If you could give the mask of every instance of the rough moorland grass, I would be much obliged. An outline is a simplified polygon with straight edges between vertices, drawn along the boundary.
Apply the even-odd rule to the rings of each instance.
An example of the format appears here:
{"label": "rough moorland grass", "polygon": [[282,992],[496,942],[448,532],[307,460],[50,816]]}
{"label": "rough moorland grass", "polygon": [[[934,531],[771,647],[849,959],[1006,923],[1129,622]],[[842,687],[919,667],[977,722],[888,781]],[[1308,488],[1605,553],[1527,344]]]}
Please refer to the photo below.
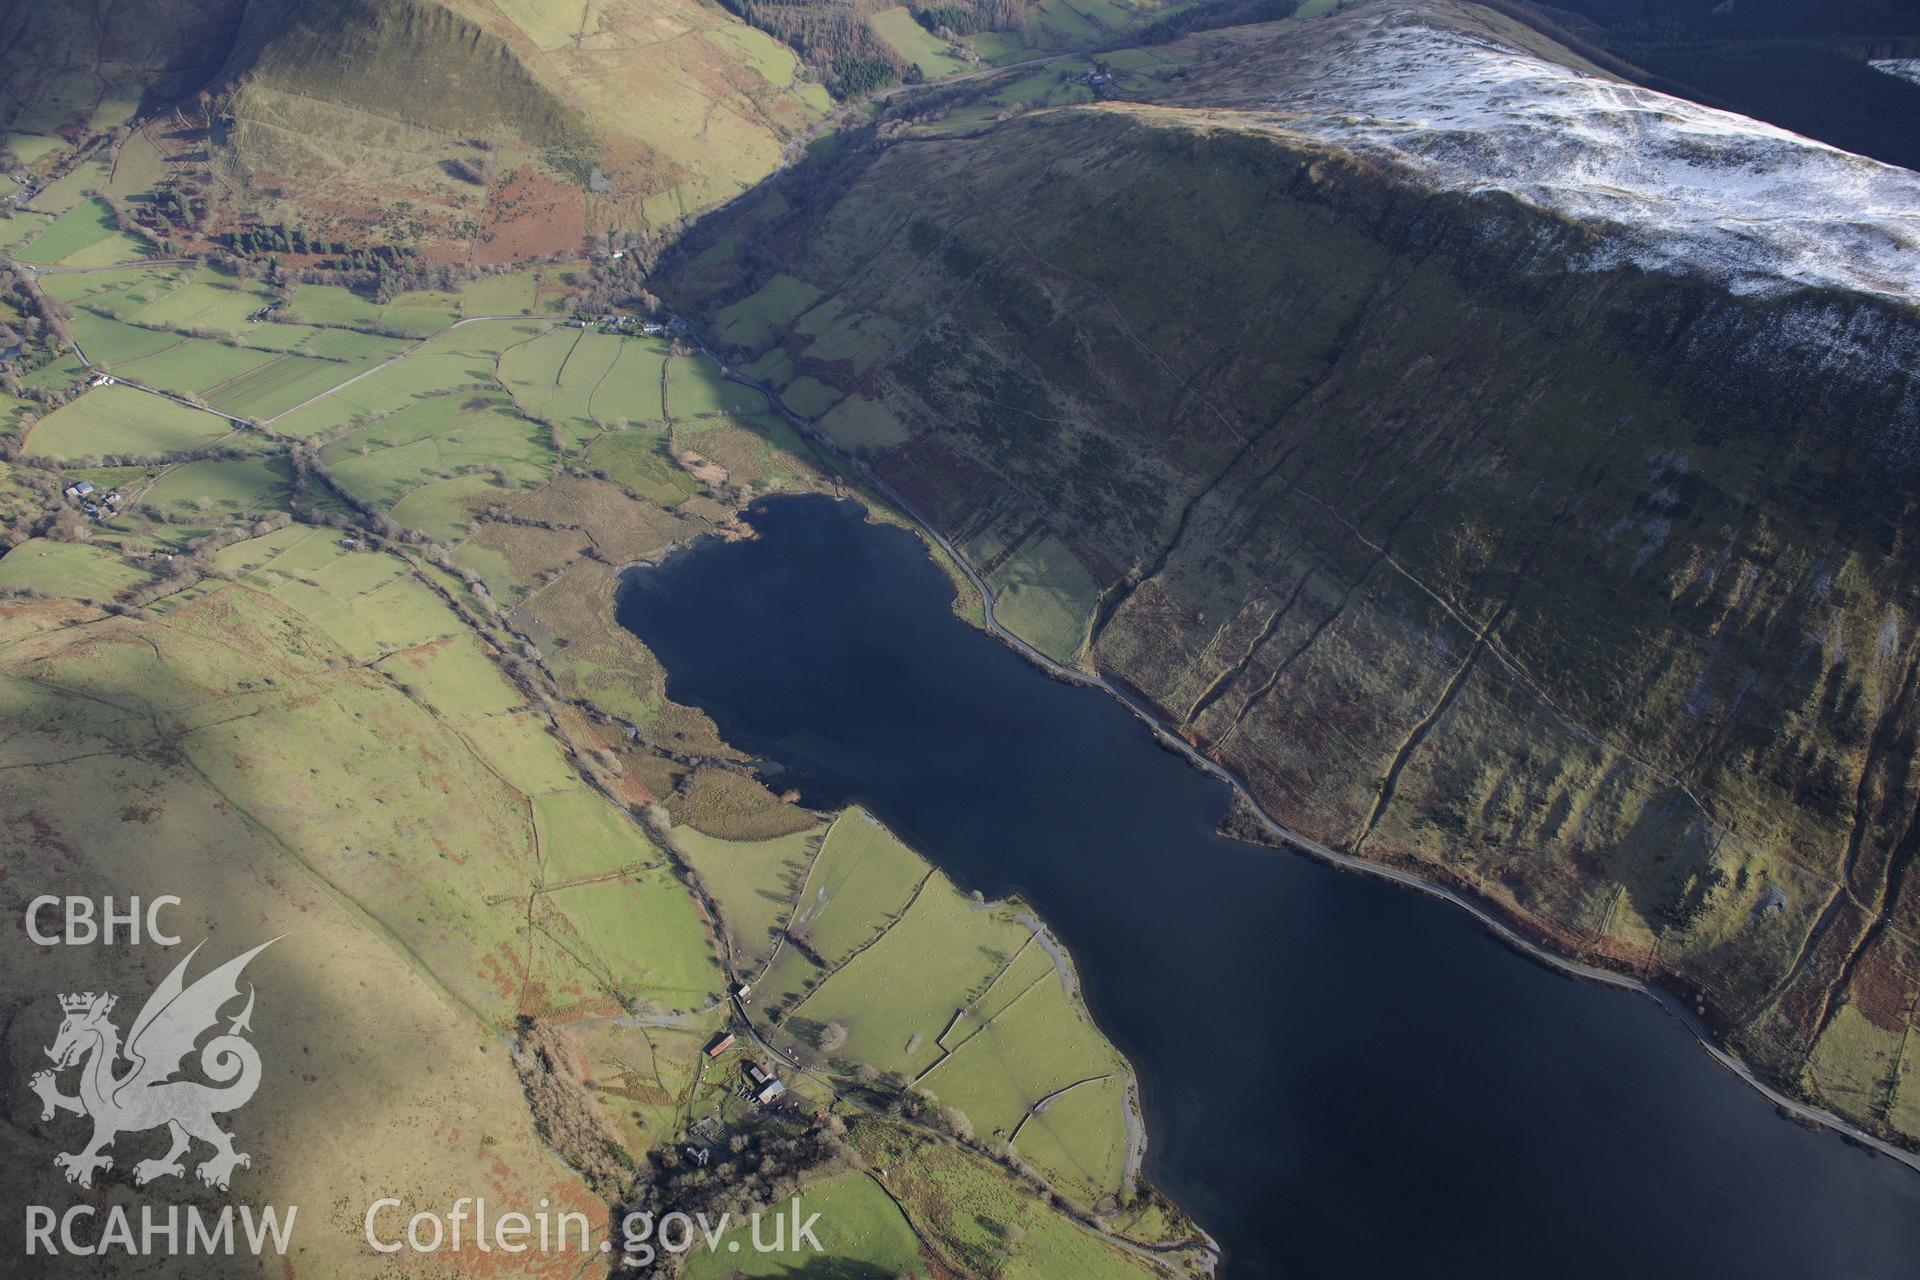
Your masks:
{"label": "rough moorland grass", "polygon": [[577,774],[561,754],[543,716],[535,712],[521,711],[479,716],[455,717],[448,720],[473,752],[506,783],[527,796],[537,796],[577,786]]}
{"label": "rough moorland grass", "polygon": [[524,706],[525,695],[505,678],[474,637],[464,634],[395,653],[383,661],[382,668],[404,685],[408,694],[445,715],[460,717],[489,717]]}
{"label": "rough moorland grass", "polygon": [[818,827],[819,819],[805,808],[781,800],[760,780],[735,771],[704,764],[694,769],[692,783],[666,802],[676,822],[695,827],[706,834],[725,839],[751,842],[771,839]]}
{"label": "rough moorland grass", "polygon": [[28,434],[23,451],[29,456],[74,457],[108,454],[170,454],[197,448],[226,435],[233,429],[224,419],[155,395],[118,385],[92,389],[42,419]]}
{"label": "rough moorland grass", "polygon": [[[321,1203],[340,1180],[368,1173],[441,1203],[473,1186],[496,1186],[519,1201],[591,1208],[585,1190],[537,1135],[520,1086],[492,1028],[484,1027],[378,922],[312,874],[341,852],[325,845],[287,846],[276,840],[277,825],[249,823],[282,799],[280,779],[265,777],[222,791],[157,753],[127,749],[130,721],[87,728],[70,723],[62,708],[82,700],[0,676],[14,690],[39,690],[32,704],[5,699],[7,722],[47,725],[47,732],[12,736],[0,753],[7,770],[9,813],[33,816],[51,837],[76,850],[63,873],[79,893],[176,892],[184,899],[173,920],[190,942],[206,941],[200,964],[285,933],[248,971],[261,988],[252,1038],[268,1063],[298,1064],[305,1080],[294,1091],[263,1089],[247,1109],[244,1139],[255,1158],[246,1176],[277,1203]],[[14,967],[0,982],[8,1001],[41,1002],[40,986],[149,991],[179,957],[160,948],[63,948],[35,978]],[[308,1221],[301,1215],[301,1253],[326,1275],[370,1276],[357,1228]],[[0,862],[13,869],[32,865],[45,851],[32,823],[20,822],[0,830]],[[51,1195],[67,1185],[50,1162],[34,1161],[35,1172],[15,1170],[22,1194]],[[163,668],[125,672],[127,682],[98,689],[113,698],[170,676]],[[443,1118],[455,1112],[487,1118],[462,1135],[448,1133]],[[102,796],[138,797],[138,821],[122,805],[84,802]],[[451,959],[455,969],[485,962],[475,953]],[[30,747],[43,763],[23,769]]]}

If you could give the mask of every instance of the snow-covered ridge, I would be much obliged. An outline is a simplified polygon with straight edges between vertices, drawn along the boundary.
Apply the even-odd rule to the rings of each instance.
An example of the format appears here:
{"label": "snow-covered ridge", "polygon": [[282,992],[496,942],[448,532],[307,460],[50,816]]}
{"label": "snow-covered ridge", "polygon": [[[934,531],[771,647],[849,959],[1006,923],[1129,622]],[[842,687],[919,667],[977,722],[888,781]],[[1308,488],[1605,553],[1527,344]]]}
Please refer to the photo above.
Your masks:
{"label": "snow-covered ridge", "polygon": [[1372,20],[1326,64],[1269,103],[1285,129],[1405,163],[1439,190],[1499,190],[1558,213],[1607,226],[1609,243],[1586,264],[1598,268],[1630,262],[1649,269],[1705,276],[1740,294],[1769,294],[1804,286],[1838,288],[1920,303],[1920,173],[1872,161],[1751,119],[1575,71],[1468,33],[1433,25],[1418,14],[1405,12]]}
{"label": "snow-covered ridge", "polygon": [[1920,59],[1886,59],[1870,61],[1869,66],[1886,74],[1920,84]]}

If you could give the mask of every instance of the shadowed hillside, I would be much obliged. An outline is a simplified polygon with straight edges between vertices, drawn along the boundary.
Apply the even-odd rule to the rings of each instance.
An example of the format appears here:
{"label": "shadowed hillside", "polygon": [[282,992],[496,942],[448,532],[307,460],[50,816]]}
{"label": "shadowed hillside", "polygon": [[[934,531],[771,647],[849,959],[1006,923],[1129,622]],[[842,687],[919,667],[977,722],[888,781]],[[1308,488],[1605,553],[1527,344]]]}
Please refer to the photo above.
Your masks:
{"label": "shadowed hillside", "polygon": [[[1769,1074],[1886,1133],[1920,1135],[1920,1092],[1907,1071],[1920,915],[1915,624],[1916,319],[1910,292],[1722,278],[1685,236],[1645,233],[1670,255],[1649,267],[1636,258],[1635,213],[1556,213],[1551,173],[1517,192],[1445,187],[1368,141],[1317,141],[1318,118],[1280,95],[1377,39],[1409,39],[1406,13],[1379,5],[1332,18],[1246,29],[1116,58],[1119,101],[984,114],[963,98],[927,107],[893,146],[857,149],[787,185],[799,214],[743,212],[705,229],[678,282],[743,364],[950,533],[998,592],[1000,620],[1042,649],[1139,690],[1180,732],[1246,777],[1271,814],[1312,838],[1472,890],[1564,949],[1665,979]],[[1484,10],[1435,4],[1421,20],[1573,65],[1578,60]],[[717,263],[779,257],[743,289]]]}

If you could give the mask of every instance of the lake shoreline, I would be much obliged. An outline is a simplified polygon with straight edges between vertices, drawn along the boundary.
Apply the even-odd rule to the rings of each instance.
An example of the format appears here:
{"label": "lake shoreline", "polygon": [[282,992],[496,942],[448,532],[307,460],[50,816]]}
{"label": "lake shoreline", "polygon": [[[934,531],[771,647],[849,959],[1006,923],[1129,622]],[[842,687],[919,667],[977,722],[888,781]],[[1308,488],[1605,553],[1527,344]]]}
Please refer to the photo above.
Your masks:
{"label": "lake shoreline", "polygon": [[[1184,757],[1190,769],[1200,771],[1215,783],[1223,783],[1258,820],[1271,841],[1248,841],[1244,835],[1233,836],[1233,845],[1258,855],[1258,845],[1285,846],[1297,854],[1309,854],[1304,863],[1359,873],[1417,890],[1422,897],[1449,901],[1475,919],[1481,933],[1502,944],[1499,949],[1532,961],[1527,967],[1562,977],[1583,980],[1577,985],[1638,991],[1687,1026],[1690,1037],[1705,1050],[1722,1071],[1731,1071],[1766,1102],[1772,1114],[1765,1123],[1792,1118],[1796,1125],[1782,1126],[1813,1138],[1812,1130],[1831,1130],[1846,1146],[1829,1150],[1857,1150],[1891,1157],[1901,1169],[1881,1175],[1902,1177],[1920,1167],[1920,1159],[1836,1117],[1788,1097],[1754,1077],[1741,1061],[1727,1052],[1715,1035],[1665,992],[1633,977],[1576,960],[1525,936],[1524,926],[1502,918],[1497,907],[1468,894],[1396,867],[1354,858],[1298,836],[1260,809],[1237,776],[1175,735],[1146,704],[1104,678],[1050,660],[1007,631],[993,615],[991,591],[983,591],[973,568],[938,533],[928,529],[911,506],[892,502],[876,487],[858,483],[853,492],[833,495],[833,508],[852,500],[854,507],[845,519],[876,528],[896,526],[914,531],[915,560],[931,560],[924,568],[948,582],[940,610],[948,621],[968,623],[967,633],[986,631],[1001,641],[996,649],[1010,649],[1028,660],[1017,666],[1045,675],[1047,684],[1102,689],[1151,731],[1148,740],[1161,749],[1154,756],[1170,751]],[[1246,1209],[1246,1202],[1232,1197],[1223,1201],[1207,1183],[1220,1174],[1204,1170],[1197,1185],[1191,1179],[1196,1167],[1189,1152],[1194,1140],[1187,1131],[1186,1099],[1179,1097],[1179,1085],[1188,1083],[1186,1072],[1165,1070],[1165,1048],[1156,1042],[1139,1040],[1126,1028],[1143,1020],[1131,1015],[1120,1024],[1107,1020],[1111,1005],[1131,999],[1131,983],[1109,984],[1121,974],[1118,968],[1114,974],[1094,973],[1112,1000],[1102,999],[1102,1023],[1127,1061],[1131,1061],[1150,1092],[1158,1093],[1158,1101],[1148,1108],[1148,1124],[1156,1137],[1153,1181],[1197,1218],[1209,1219],[1208,1234],[1223,1243],[1223,1272],[1235,1274],[1235,1259],[1256,1268],[1252,1274],[1260,1274],[1260,1258],[1272,1235],[1257,1223],[1232,1221]],[[1799,1174],[1791,1164],[1778,1167],[1783,1186],[1789,1186],[1808,1169],[1821,1169],[1842,1158],[1837,1155],[1830,1157],[1802,1157],[1812,1161],[1799,1166]],[[948,859],[948,852],[925,850],[936,863],[964,880],[977,875],[977,857],[970,866],[965,857],[958,865]],[[788,761],[775,744],[746,742],[745,746],[760,758],[777,758],[782,767],[800,763],[803,774],[809,766],[804,757],[798,762]],[[1058,901],[1047,907],[1035,891],[1017,878],[1013,885],[1049,919],[1058,923]],[[1250,1264],[1235,1240],[1250,1230],[1255,1233]],[[756,509],[776,509],[785,495],[771,495],[755,502]],[[1084,959],[1088,940],[1077,932],[1071,946],[1074,955]],[[1793,1141],[1777,1140],[1756,1140],[1764,1148],[1793,1148]],[[1175,1151],[1166,1150],[1162,1136],[1173,1125]],[[1892,1197],[1905,1204],[1911,1193],[1901,1188],[1889,1188]],[[876,479],[854,462],[851,474],[875,483]],[[1669,1111],[1678,1099],[1651,1104],[1651,1111]],[[781,515],[786,526],[808,526],[808,521]],[[1533,1031],[1524,1018],[1515,1030],[1524,1035]],[[1693,1049],[1676,1046],[1671,1054],[1693,1055]],[[1180,1104],[1169,1110],[1169,1087]],[[1166,1169],[1177,1169],[1179,1175],[1169,1184]],[[711,711],[715,709],[697,695],[692,700]],[[1570,1168],[1581,1163],[1571,1149],[1569,1153]],[[728,737],[737,743],[742,743],[738,733],[728,728]],[[750,714],[735,698],[736,714]],[[1214,818],[1209,831],[1220,832],[1219,818]],[[974,613],[972,594],[980,598],[979,612]],[[1666,1054],[1654,1054],[1648,1061],[1665,1061]],[[1092,961],[1107,953],[1097,945]],[[1078,919],[1077,931],[1085,930],[1086,919]],[[1140,1057],[1143,1043],[1149,1056],[1144,1062]],[[1763,1168],[1768,1177],[1775,1171],[1771,1164]],[[1191,1017],[1205,1017],[1200,1009],[1194,1009]],[[1800,1230],[1800,1238],[1815,1238],[1805,1230]],[[919,835],[926,835],[940,827],[928,827]],[[1211,1224],[1216,1216],[1225,1230]],[[828,787],[848,787],[843,780]],[[1848,1174],[1868,1179],[1872,1174]],[[1000,871],[989,871],[989,877],[1000,875]],[[793,496],[795,503],[809,500]],[[1090,973],[1086,965],[1080,965],[1084,973]],[[755,730],[746,729],[750,740]],[[1083,910],[1075,909],[1075,915],[1083,915]],[[885,590],[894,586],[890,579]],[[1024,871],[1013,871],[1018,878]],[[812,439],[815,432],[806,432]]]}

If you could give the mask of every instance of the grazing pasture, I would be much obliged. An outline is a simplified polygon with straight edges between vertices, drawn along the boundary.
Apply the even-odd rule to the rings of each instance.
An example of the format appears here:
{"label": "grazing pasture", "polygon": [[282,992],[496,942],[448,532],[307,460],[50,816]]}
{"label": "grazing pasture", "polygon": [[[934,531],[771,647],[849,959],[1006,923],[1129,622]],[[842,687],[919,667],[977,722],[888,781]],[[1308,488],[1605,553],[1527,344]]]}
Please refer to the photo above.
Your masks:
{"label": "grazing pasture", "polygon": [[[927,1266],[915,1231],[894,1200],[865,1172],[851,1172],[808,1188],[797,1198],[801,1220],[820,1214],[815,1233],[834,1273],[852,1276],[895,1277],[922,1274]],[[816,1269],[823,1275],[830,1274],[810,1246],[787,1239],[783,1249],[763,1252],[750,1249],[749,1228],[743,1225],[724,1235],[713,1250],[695,1249],[683,1274],[689,1280],[772,1280],[803,1276]],[[769,1224],[774,1213],[785,1213],[791,1218],[793,1209],[784,1203],[767,1212]],[[765,1243],[773,1243],[772,1227],[767,1227]]]}
{"label": "grazing pasture", "polygon": [[118,235],[118,223],[111,207],[102,199],[88,198],[62,214],[34,239],[13,251],[23,261],[48,265],[62,263],[91,246]]}
{"label": "grazing pasture", "polygon": [[1062,662],[1074,660],[1086,644],[1099,593],[1093,577],[1067,547],[1050,533],[1025,545],[990,574],[988,580],[996,595],[996,616],[1004,625],[1051,657]]}
{"label": "grazing pasture", "polygon": [[821,845],[822,830],[818,827],[770,840],[744,841],[721,840],[684,826],[674,830],[675,843],[725,910],[728,936],[738,965],[751,972],[766,963],[792,911],[792,904]]}
{"label": "grazing pasture", "polygon": [[667,409],[672,418],[679,419],[721,414],[743,416],[763,411],[766,406],[765,397],[756,391],[723,378],[710,362],[690,358],[680,358],[669,362],[667,384]]}
{"label": "grazing pasture", "polygon": [[44,595],[109,600],[124,589],[147,580],[148,575],[136,569],[108,549],[82,544],[57,542],[35,537],[11,549],[0,561],[0,589],[34,591]]}
{"label": "grazing pasture", "polygon": [[122,385],[96,387],[41,419],[27,434],[24,451],[27,456],[78,458],[97,455],[130,454],[164,455],[194,449],[230,434],[233,428],[224,418]]}
{"label": "grazing pasture", "polygon": [[773,343],[780,333],[820,298],[820,290],[796,277],[781,273],[773,276],[753,294],[721,310],[715,318],[720,335],[735,347],[757,351]]}
{"label": "grazing pasture", "polygon": [[675,463],[669,450],[666,430],[655,425],[606,432],[586,449],[587,464],[617,483],[664,507],[671,507],[702,491],[700,483]]}
{"label": "grazing pasture", "polygon": [[198,461],[170,468],[140,497],[146,505],[177,515],[231,514],[261,512],[284,508],[290,496],[292,476],[287,460],[276,455],[234,460],[216,459]]}

